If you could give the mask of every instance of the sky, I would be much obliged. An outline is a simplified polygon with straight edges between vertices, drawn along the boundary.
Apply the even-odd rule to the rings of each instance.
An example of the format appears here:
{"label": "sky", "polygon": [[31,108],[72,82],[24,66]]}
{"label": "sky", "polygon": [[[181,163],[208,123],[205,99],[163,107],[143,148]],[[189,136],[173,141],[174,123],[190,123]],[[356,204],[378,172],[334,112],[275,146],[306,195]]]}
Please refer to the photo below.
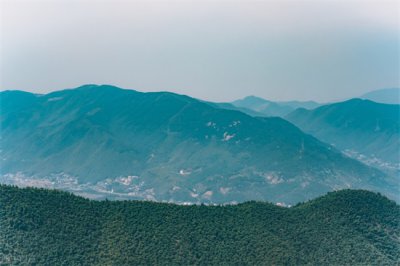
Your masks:
{"label": "sky", "polygon": [[205,0],[167,1],[75,0],[0,0],[0,90],[21,90],[42,93],[89,84],[108,84],[143,91],[170,91],[212,101],[231,101],[249,95],[254,95],[272,100],[313,100],[324,102],[354,97],[375,89],[394,87],[400,87],[400,1],[370,0],[267,0],[263,1]]}

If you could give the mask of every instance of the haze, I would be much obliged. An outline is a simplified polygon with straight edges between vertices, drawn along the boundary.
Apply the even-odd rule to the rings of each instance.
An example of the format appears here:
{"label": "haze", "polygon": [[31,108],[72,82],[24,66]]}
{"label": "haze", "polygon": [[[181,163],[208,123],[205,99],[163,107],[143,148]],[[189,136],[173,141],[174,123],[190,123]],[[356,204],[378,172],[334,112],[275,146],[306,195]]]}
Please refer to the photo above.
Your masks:
{"label": "haze", "polygon": [[40,93],[92,83],[99,84],[108,84],[145,91],[167,90],[213,101],[229,101],[249,95],[255,95],[273,100],[306,100],[327,101],[355,96],[375,89],[399,86],[400,36],[399,1],[163,1],[26,1],[4,0],[0,3],[1,11],[0,90],[17,89]]}

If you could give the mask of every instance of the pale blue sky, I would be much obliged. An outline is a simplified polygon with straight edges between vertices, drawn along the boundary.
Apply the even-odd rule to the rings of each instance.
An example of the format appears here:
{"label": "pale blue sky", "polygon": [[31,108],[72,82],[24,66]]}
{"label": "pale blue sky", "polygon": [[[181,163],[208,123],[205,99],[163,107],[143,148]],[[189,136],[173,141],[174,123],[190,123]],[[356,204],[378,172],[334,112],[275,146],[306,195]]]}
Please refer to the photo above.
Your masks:
{"label": "pale blue sky", "polygon": [[0,90],[17,89],[41,93],[66,88],[70,88],[89,83],[108,84],[145,91],[167,90],[213,101],[228,101],[250,95],[254,95],[273,100],[289,100],[293,99],[327,101],[355,96],[374,89],[389,87],[399,87],[400,37],[400,1],[327,0],[301,1],[288,0],[278,1],[230,1],[226,0],[204,1],[84,1],[62,0],[35,1],[1,0],[0,5],[1,10],[0,69]]}

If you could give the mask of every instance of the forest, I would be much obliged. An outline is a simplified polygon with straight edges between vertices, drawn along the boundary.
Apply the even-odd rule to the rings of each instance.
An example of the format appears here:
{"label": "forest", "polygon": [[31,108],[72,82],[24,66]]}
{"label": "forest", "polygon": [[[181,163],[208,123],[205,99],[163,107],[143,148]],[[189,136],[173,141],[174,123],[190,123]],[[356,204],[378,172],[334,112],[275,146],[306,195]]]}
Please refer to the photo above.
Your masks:
{"label": "forest", "polygon": [[329,193],[316,199],[288,208],[280,207],[269,203],[252,201],[235,205],[224,205],[216,206],[196,205],[186,206],[146,201],[96,201],[87,199],[65,192],[35,188],[18,188],[14,186],[0,185],[0,264],[23,265],[329,265],[394,265],[400,263],[400,206],[382,195],[362,190],[343,190]]}

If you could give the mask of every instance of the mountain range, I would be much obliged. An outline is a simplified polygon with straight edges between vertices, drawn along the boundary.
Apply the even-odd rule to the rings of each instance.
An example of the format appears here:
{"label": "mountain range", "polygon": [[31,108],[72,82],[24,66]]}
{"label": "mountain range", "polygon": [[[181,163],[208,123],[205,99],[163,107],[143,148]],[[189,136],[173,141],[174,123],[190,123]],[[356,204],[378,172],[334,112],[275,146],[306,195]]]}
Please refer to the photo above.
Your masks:
{"label": "mountain range", "polygon": [[[238,110],[253,116],[273,116],[284,117],[299,108],[303,108],[308,110],[312,110],[323,105],[331,104],[329,103],[318,103],[314,101],[275,101],[267,100],[263,98],[255,96],[247,96],[242,99],[236,100],[230,103],[219,103],[215,104],[223,108]],[[391,104],[400,104],[400,88],[389,88],[383,89],[374,90],[356,97],[356,98],[370,100],[378,103]],[[334,101],[338,103],[342,101]]]}
{"label": "mountain range", "polygon": [[63,192],[31,188],[22,189],[15,187],[0,185],[0,264],[5,265],[397,265],[400,261],[400,238],[399,234],[400,206],[380,195],[366,191],[348,190],[333,192],[311,201],[288,208],[279,207],[269,203],[253,202],[224,206],[182,206],[171,204],[136,201],[92,201]]}
{"label": "mountain range", "polygon": [[145,93],[103,85],[86,85],[75,89],[64,90],[41,95],[20,91],[5,91],[0,93],[1,109],[0,123],[2,132],[0,142],[1,175],[0,182],[24,186],[36,186],[60,188],[88,197],[122,199],[143,199],[183,203],[218,203],[241,202],[249,200],[265,200],[287,204],[294,204],[323,194],[329,191],[345,188],[362,188],[381,192],[396,200],[399,191],[397,180],[378,170],[348,157],[330,145],[302,132],[299,128],[281,118],[275,117],[253,117],[237,110],[228,110],[182,95],[167,92]]}
{"label": "mountain range", "polygon": [[[400,113],[399,109],[400,97],[400,89],[396,88],[375,90],[362,95],[349,101],[347,100],[333,103],[319,104],[311,101],[307,102],[275,102],[252,96],[229,103],[217,104],[220,108],[234,109],[256,117],[279,116],[291,122],[306,132],[325,142],[333,145],[347,155],[364,163],[378,168],[393,176],[399,176],[400,170],[400,160],[399,129]],[[365,98],[370,101],[360,101]]]}

